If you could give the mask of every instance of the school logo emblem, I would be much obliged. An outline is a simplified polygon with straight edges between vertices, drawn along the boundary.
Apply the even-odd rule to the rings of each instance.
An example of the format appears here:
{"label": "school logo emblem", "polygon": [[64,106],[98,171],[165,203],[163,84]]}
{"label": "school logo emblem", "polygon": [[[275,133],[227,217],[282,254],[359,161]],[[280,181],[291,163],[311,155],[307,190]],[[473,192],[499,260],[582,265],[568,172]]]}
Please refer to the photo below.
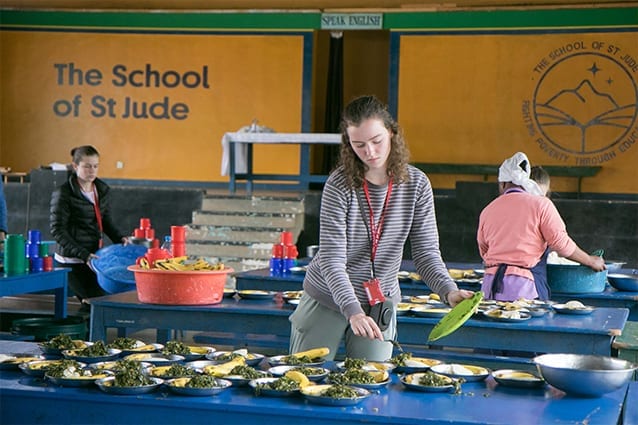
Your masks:
{"label": "school logo emblem", "polygon": [[554,50],[541,60],[534,70],[536,85],[531,101],[523,101],[523,115],[528,131],[542,150],[551,157],[576,165],[597,165],[610,160],[631,148],[638,139],[638,87],[635,76],[638,68],[636,58],[619,47],[598,42],[588,45],[583,42],[574,42]]}

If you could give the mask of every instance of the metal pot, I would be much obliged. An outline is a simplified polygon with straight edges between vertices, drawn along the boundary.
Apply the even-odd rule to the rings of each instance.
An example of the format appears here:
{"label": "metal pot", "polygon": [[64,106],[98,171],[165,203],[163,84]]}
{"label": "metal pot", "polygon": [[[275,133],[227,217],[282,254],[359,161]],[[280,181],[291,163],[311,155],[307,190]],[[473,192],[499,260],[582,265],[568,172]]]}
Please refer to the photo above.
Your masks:
{"label": "metal pot", "polygon": [[607,281],[607,270],[596,272],[588,267],[580,265],[571,265],[547,264],[547,276],[548,284],[552,292],[565,293],[598,293],[604,291]]}

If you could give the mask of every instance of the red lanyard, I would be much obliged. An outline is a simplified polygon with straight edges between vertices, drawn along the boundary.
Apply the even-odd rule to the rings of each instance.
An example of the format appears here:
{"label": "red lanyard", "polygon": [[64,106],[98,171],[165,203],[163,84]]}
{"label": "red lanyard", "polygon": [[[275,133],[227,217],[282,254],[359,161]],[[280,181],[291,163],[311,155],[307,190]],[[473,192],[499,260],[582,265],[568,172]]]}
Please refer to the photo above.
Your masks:
{"label": "red lanyard", "polygon": [[387,189],[383,207],[378,224],[375,226],[374,214],[369,193],[367,180],[364,179],[363,186],[364,193],[368,204],[370,221],[369,235],[371,248],[371,253],[370,258],[373,265],[381,235],[387,207],[388,206],[392,191],[392,178],[390,178]]}
{"label": "red lanyard", "polygon": [[103,245],[103,236],[102,238],[103,231],[102,218],[98,203],[98,194],[95,185],[93,185],[94,202],[93,203],[95,213],[98,226],[100,233],[99,247],[101,248]]}

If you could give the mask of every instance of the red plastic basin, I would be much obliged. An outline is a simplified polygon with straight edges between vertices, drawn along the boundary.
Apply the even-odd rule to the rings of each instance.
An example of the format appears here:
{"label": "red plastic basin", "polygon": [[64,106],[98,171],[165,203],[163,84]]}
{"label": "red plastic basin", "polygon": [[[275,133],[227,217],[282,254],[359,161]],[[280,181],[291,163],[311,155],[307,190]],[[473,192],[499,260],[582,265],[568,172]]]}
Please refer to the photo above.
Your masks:
{"label": "red plastic basin", "polygon": [[138,299],[141,303],[172,305],[204,305],[220,303],[223,298],[223,291],[226,280],[228,274],[233,272],[233,268],[228,268],[218,271],[182,271],[147,269],[143,269],[136,265],[127,268],[134,272]]}

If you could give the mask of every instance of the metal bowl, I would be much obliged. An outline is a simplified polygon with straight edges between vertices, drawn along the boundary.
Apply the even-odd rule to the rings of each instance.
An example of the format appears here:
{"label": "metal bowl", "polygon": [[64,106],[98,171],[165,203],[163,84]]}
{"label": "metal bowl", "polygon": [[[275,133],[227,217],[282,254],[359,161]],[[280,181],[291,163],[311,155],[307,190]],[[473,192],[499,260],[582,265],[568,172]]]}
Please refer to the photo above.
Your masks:
{"label": "metal bowl", "polygon": [[620,291],[638,292],[638,274],[632,274],[610,273],[607,278],[611,286]]}
{"label": "metal bowl", "polygon": [[587,397],[599,397],[605,394],[616,390],[628,383],[638,366],[627,361],[611,357],[591,355],[569,354],[545,354],[533,358],[538,370],[547,383],[569,394]]}

